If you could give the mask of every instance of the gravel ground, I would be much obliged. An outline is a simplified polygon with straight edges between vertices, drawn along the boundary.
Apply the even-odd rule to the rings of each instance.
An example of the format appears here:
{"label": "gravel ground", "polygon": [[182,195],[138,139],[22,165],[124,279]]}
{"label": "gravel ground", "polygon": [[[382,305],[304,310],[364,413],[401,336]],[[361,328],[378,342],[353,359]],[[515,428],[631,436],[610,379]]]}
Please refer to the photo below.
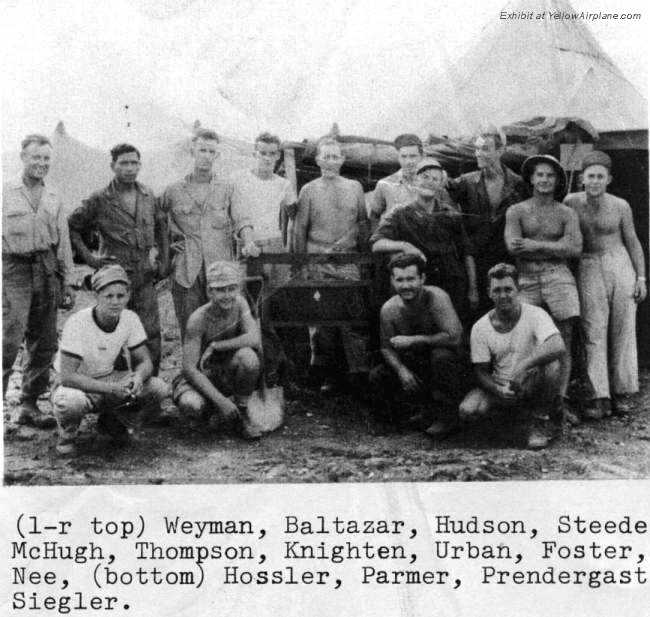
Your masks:
{"label": "gravel ground", "polygon": [[[325,398],[306,389],[295,388],[286,404],[286,425],[256,443],[248,443],[236,436],[193,429],[179,420],[166,427],[148,428],[138,431],[132,444],[119,450],[96,438],[93,415],[84,423],[79,455],[69,460],[55,453],[56,432],[14,425],[10,420],[11,407],[5,408],[5,484],[35,485],[205,483],[286,482],[481,481],[506,480],[650,478],[650,370],[642,371],[642,393],[635,398],[635,411],[626,418],[612,418],[575,427],[545,451],[534,452],[521,449],[506,440],[496,424],[478,423],[444,440],[436,442],[417,430],[389,431],[373,422],[366,405],[350,394]],[[162,377],[170,381],[180,365],[180,347],[168,290],[160,295],[164,335]],[[91,302],[91,295],[80,293],[76,309]],[[17,373],[7,398],[16,398]],[[50,404],[44,399],[40,404],[45,408]]]}

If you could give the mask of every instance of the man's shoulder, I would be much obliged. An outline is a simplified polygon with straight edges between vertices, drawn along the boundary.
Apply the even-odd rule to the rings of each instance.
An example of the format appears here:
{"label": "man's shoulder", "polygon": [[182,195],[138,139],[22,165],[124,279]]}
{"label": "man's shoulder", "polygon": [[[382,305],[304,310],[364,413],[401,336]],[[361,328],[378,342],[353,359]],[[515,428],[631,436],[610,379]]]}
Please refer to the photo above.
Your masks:
{"label": "man's shoulder", "polygon": [[23,185],[22,178],[11,178],[3,182],[3,191],[17,191],[21,189]]}
{"label": "man's shoulder", "polygon": [[188,178],[187,176],[182,178],[167,185],[164,190],[164,194],[172,194],[181,190],[187,186]]}
{"label": "man's shoulder", "polygon": [[338,180],[341,185],[352,190],[359,190],[363,192],[363,187],[359,181],[341,176],[339,175]]}
{"label": "man's shoulder", "polygon": [[579,192],[569,193],[564,199],[564,204],[572,208],[580,207],[584,205],[586,201],[586,194],[583,190]]}
{"label": "man's shoulder", "polygon": [[483,334],[493,332],[495,332],[495,330],[490,319],[490,315],[493,309],[491,309],[477,320],[472,327],[471,332],[472,338],[479,334]]}
{"label": "man's shoulder", "polygon": [[399,294],[394,294],[382,305],[380,314],[382,318],[390,318],[398,314],[402,309],[404,305],[402,300]]}
{"label": "man's shoulder", "polygon": [[481,170],[474,170],[476,171],[467,172],[459,176],[455,181],[460,184],[478,184],[481,179]]}
{"label": "man's shoulder", "polygon": [[88,322],[93,320],[92,316],[93,306],[81,309],[70,315],[63,326],[63,331],[67,331],[74,330],[82,324],[87,324]]}
{"label": "man's shoulder", "polygon": [[524,321],[533,323],[537,322],[550,320],[552,319],[546,310],[542,307],[531,304],[524,302],[521,303],[522,309],[522,317]]}
{"label": "man's shoulder", "polygon": [[398,171],[385,177],[378,180],[377,185],[381,187],[386,186],[392,186],[401,182],[402,178],[402,173],[400,169]]}
{"label": "man's shoulder", "polygon": [[449,295],[445,290],[440,287],[433,285],[427,285],[423,287],[423,291],[432,301],[436,303],[442,301],[449,300]]}

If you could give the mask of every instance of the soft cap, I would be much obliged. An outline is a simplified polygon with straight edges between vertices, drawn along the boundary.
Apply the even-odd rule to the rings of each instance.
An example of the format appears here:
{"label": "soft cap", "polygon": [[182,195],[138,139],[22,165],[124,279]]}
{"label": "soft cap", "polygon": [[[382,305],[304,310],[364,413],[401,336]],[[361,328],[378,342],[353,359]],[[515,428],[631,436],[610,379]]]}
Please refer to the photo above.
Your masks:
{"label": "soft cap", "polygon": [[109,285],[116,283],[122,283],[126,285],[130,285],[130,281],[126,272],[122,266],[115,264],[111,264],[102,267],[93,274],[91,280],[91,286],[93,291],[97,292]]}

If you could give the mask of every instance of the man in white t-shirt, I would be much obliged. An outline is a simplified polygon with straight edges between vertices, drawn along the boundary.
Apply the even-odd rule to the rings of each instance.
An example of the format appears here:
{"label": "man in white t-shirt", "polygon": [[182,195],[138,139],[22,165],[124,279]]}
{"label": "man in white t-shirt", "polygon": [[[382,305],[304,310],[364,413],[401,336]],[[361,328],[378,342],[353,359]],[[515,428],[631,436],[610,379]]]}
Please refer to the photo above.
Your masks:
{"label": "man in white t-shirt", "polygon": [[256,164],[255,168],[237,172],[231,176],[231,213],[236,217],[244,217],[252,222],[254,242],[266,253],[286,252],[282,226],[283,219],[295,216],[297,198],[295,190],[289,180],[273,172],[281,154],[281,142],[277,136],[264,132],[257,137],[255,143],[255,154]]}
{"label": "man in white t-shirt", "polygon": [[469,392],[459,407],[461,417],[482,416],[495,409],[501,409],[514,415],[525,430],[527,447],[537,449],[546,448],[554,434],[535,428],[533,407],[541,407],[548,413],[555,433],[562,420],[561,379],[560,362],[567,353],[560,333],[550,317],[542,308],[520,302],[517,271],[514,266],[501,263],[488,270],[488,293],[495,307],[475,323],[471,332],[471,357],[479,387]]}
{"label": "man in white t-shirt", "polygon": [[[97,295],[97,303],[72,315],[64,325],[55,364],[58,385],[52,393],[52,403],[59,430],[58,453],[65,455],[75,454],[75,438],[83,416],[90,411],[99,411],[98,427],[108,433],[118,442],[128,440],[128,430],[120,419],[132,414],[138,408],[137,403],[157,403],[169,395],[169,388],[161,379],[151,376],[153,368],[147,345],[147,336],[138,315],[126,308],[130,295],[130,282],[124,269],[118,265],[108,265],[96,271],[91,280],[92,286]],[[129,371],[114,371],[115,361],[122,352],[128,356]]]}

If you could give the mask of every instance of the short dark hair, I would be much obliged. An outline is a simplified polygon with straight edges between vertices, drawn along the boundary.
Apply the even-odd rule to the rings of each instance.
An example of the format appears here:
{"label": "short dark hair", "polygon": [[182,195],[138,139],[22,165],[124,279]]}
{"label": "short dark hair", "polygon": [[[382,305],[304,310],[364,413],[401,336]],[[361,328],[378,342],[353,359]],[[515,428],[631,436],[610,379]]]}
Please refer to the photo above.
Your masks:
{"label": "short dark hair", "polygon": [[493,124],[487,124],[479,128],[475,140],[481,138],[492,138],[496,149],[500,149],[505,147],[507,138],[504,132]]}
{"label": "short dark hair", "polygon": [[203,129],[201,128],[196,130],[191,142],[195,142],[199,139],[209,140],[213,140],[219,143],[220,141],[219,137],[216,132],[210,129]]}
{"label": "short dark hair", "polygon": [[21,145],[21,150],[25,150],[29,145],[33,144],[37,144],[38,146],[47,145],[53,147],[49,138],[41,134],[34,133],[28,135],[22,140]]}
{"label": "short dark hair", "polygon": [[257,136],[254,143],[261,142],[268,144],[277,144],[279,149],[281,145],[281,141],[279,137],[268,132],[263,132]]}
{"label": "short dark hair", "polygon": [[423,144],[421,140],[417,135],[413,134],[400,134],[395,138],[394,143],[394,147],[399,151],[403,147],[417,146],[420,154],[423,154]]}
{"label": "short dark hair", "polygon": [[141,155],[139,150],[134,146],[130,144],[126,143],[121,143],[114,146],[110,151],[112,162],[116,162],[121,155],[133,152],[137,154],[139,160],[141,159]]}
{"label": "short dark hair", "polygon": [[487,286],[489,291],[492,279],[500,280],[506,278],[512,278],[518,289],[519,285],[519,273],[515,265],[504,263],[498,263],[487,271]]}
{"label": "short dark hair", "polygon": [[341,143],[333,137],[329,136],[326,136],[322,138],[317,142],[316,150],[316,154],[319,155],[321,150],[323,146],[337,146],[343,155],[342,147]]}
{"label": "short dark hair", "polygon": [[401,253],[394,256],[389,260],[388,268],[392,277],[393,269],[398,268],[403,269],[413,265],[417,266],[418,274],[423,275],[426,264],[420,255],[412,253]]}

